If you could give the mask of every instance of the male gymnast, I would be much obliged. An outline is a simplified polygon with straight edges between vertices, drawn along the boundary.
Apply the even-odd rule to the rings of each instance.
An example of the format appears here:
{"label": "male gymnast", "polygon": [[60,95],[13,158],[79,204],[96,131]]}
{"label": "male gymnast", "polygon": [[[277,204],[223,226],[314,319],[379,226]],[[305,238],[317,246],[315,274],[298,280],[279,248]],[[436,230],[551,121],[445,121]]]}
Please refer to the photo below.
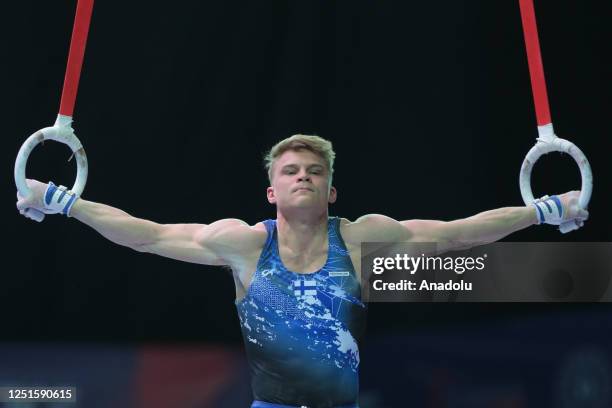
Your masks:
{"label": "male gymnast", "polygon": [[17,209],[25,216],[29,207],[49,214],[61,213],[79,220],[113,242],[133,249],[193,263],[231,266],[236,290],[236,303],[251,373],[254,398],[252,408],[308,407],[315,408],[357,408],[359,355],[357,343],[364,324],[365,307],[359,287],[369,278],[361,275],[361,242],[436,242],[439,253],[494,242],[514,232],[536,224],[558,224],[567,220],[577,220],[580,226],[588,217],[588,212],[578,207],[578,191],[542,198],[528,206],[500,208],[455,221],[416,220],[398,221],[383,215],[367,214],[352,222],[343,218],[329,217],[328,205],[337,201],[337,190],[331,185],[335,155],[330,142],[317,136],[295,135],[276,144],[265,157],[270,184],[267,190],[267,200],[276,206],[276,218],[251,225],[237,219],[226,219],[207,224],[161,224],[134,217],[119,209],[79,198],[65,187],[28,180],[32,195],[24,199],[18,194]]}

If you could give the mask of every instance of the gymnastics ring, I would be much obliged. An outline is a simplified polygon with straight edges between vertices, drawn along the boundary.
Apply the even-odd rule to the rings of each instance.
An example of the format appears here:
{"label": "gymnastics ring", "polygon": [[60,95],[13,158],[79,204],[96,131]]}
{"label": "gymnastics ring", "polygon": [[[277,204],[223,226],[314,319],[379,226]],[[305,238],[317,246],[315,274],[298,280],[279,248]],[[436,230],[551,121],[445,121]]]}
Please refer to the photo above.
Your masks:
{"label": "gymnastics ring", "polygon": [[[72,118],[64,115],[58,115],[57,119],[54,126],[41,129],[30,136],[22,145],[18,153],[15,164],[14,173],[14,177],[17,188],[22,197],[29,197],[32,193],[26,182],[26,168],[28,159],[33,149],[45,140],[53,140],[68,145],[72,151],[76,159],[77,167],[77,173],[76,180],[72,189],[76,196],[80,196],[84,190],[88,174],[88,163],[84,148],[71,127]],[[25,209],[27,217],[39,222],[43,221],[45,214],[33,208]]]}
{"label": "gymnastics ring", "polygon": [[[578,165],[581,173],[582,183],[578,204],[581,209],[586,209],[591,198],[593,181],[591,168],[587,159],[581,150],[572,143],[555,135],[551,118],[537,28],[533,0],[519,0],[519,4],[526,50],[539,135],[536,145],[532,147],[525,157],[520,170],[519,182],[521,194],[525,205],[533,204],[534,198],[531,188],[531,173],[534,163],[544,154],[555,151],[569,153]],[[582,226],[582,222],[572,220],[560,223],[559,229],[563,234],[576,229]]]}
{"label": "gymnastics ring", "polygon": [[[556,151],[569,154],[577,163],[581,173],[582,185],[579,198],[579,204],[580,208],[586,209],[590,200],[592,192],[593,177],[590,165],[585,155],[577,146],[570,142],[555,135],[552,124],[548,124],[543,126],[538,126],[539,136],[536,143],[528,152],[521,166],[519,183],[522,198],[526,206],[534,202],[534,198],[531,187],[531,174],[533,166],[540,157],[545,154]],[[561,223],[559,228],[562,233],[566,233],[579,228],[580,224],[575,220]]]}
{"label": "gymnastics ring", "polygon": [[[32,194],[26,182],[26,168],[28,159],[33,149],[45,140],[53,140],[68,145],[71,149],[77,161],[77,174],[75,183],[71,190],[79,197],[84,189],[88,174],[88,162],[83,146],[75,134],[71,125],[80,76],[88,34],[93,7],[94,0],[78,0],[71,40],[59,111],[55,124],[51,127],[44,128],[31,135],[21,146],[16,159],[14,171],[14,177],[16,186],[20,195],[26,198]],[[44,213],[33,208],[29,208],[24,211],[25,216],[36,221],[40,222],[46,217]]]}

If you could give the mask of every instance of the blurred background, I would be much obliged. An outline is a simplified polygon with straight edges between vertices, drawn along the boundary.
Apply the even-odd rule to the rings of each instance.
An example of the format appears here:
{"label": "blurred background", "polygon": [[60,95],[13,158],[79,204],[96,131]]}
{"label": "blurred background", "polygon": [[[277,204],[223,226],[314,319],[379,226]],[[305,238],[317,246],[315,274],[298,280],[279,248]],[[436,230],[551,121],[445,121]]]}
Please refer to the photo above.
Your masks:
{"label": "blurred background", "polygon": [[[397,219],[457,219],[498,207],[522,205],[518,184],[519,167],[537,135],[518,1],[424,2],[325,1],[134,2],[100,1],[95,3],[73,125],[87,152],[90,168],[85,197],[161,223],[210,222],[223,218],[240,218],[251,224],[276,215],[265,199],[266,177],[261,158],[275,142],[296,133],[317,134],[332,141],[337,153],[334,181],[340,197],[329,213],[353,220],[366,213],[381,213]],[[76,385],[78,407],[247,407],[251,400],[249,380],[235,308],[233,282],[228,270],[167,260],[116,246],[75,220],[52,215],[39,225],[16,213],[13,165],[19,146],[32,132],[53,124],[58,110],[76,0],[56,2],[13,2],[1,5],[5,21],[0,27],[3,128],[1,156],[5,183],[0,204],[5,241],[0,294],[0,385]],[[560,303],[440,304],[372,304],[361,348],[361,408],[414,407],[447,408],[470,407],[610,407],[612,309],[609,304]],[[552,117],[557,134],[576,143],[588,156],[595,177],[590,219],[582,229],[563,236],[551,226],[532,227],[505,238],[508,242],[611,242],[609,132],[611,104],[609,4],[571,1],[535,1]],[[531,184],[536,197],[580,188],[580,173],[570,157],[550,153],[536,164]],[[76,167],[66,146],[50,142],[32,152],[27,177],[72,186]]]}

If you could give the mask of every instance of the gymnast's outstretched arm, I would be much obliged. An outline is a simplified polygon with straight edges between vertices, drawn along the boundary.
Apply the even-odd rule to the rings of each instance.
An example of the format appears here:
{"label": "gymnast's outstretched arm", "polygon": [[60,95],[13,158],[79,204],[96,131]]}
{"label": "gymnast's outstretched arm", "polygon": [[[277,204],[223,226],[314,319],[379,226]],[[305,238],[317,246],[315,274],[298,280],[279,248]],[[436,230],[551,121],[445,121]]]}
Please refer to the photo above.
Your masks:
{"label": "gymnast's outstretched arm", "polygon": [[[361,217],[356,222],[345,224],[343,235],[348,243],[371,242],[427,242],[436,243],[438,253],[454,250],[465,249],[497,241],[510,234],[535,224],[549,223],[559,225],[561,221],[576,220],[581,224],[589,217],[588,212],[578,206],[579,192],[573,191],[539,201],[530,206],[518,207],[506,207],[483,212],[470,217],[451,221],[425,220],[416,219],[404,221],[398,221],[383,215],[372,214]],[[551,213],[546,212],[550,209]]]}
{"label": "gymnast's outstretched arm", "polygon": [[[140,251],[189,262],[212,265],[231,265],[241,258],[259,250],[265,239],[265,234],[243,221],[235,219],[226,219],[207,224],[162,224],[132,216],[124,211],[111,206],[77,198],[66,213],[89,226],[114,243]],[[48,185],[34,180],[28,180],[28,185],[33,192],[29,198],[18,197],[17,207],[21,212],[28,208],[35,208],[50,214],[51,204],[45,204],[45,196],[49,191]],[[63,195],[60,190],[55,194],[47,194],[54,197]],[[67,201],[63,196],[59,201]]]}
{"label": "gymnast's outstretched arm", "polygon": [[416,236],[418,241],[425,242],[438,242],[439,252],[445,252],[451,250],[467,249],[476,246],[494,242],[499,240],[510,234],[539,223],[535,208],[531,206],[522,207],[505,207],[482,212],[470,217],[446,222],[429,220],[409,220],[399,222]]}
{"label": "gymnast's outstretched arm", "polygon": [[576,220],[581,225],[588,219],[589,213],[578,206],[580,191],[572,191],[557,196],[547,197],[537,200],[532,205],[520,207],[507,207],[486,211],[467,218],[447,222],[414,220],[400,222],[402,225],[409,229],[421,239],[430,239],[434,242],[444,242],[442,249],[450,250],[465,249],[497,241],[512,233],[534,225],[544,223],[558,225],[565,221]]}

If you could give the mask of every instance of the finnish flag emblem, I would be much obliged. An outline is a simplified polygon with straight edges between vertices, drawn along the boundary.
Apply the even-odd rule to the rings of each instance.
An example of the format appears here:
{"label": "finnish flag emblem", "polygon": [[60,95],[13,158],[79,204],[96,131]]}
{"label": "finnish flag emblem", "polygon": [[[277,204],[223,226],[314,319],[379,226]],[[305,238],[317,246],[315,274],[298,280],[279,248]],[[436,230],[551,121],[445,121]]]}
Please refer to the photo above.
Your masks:
{"label": "finnish flag emblem", "polygon": [[315,280],[294,280],[294,295],[299,297],[300,296],[316,296],[317,292],[316,287],[317,285]]}

